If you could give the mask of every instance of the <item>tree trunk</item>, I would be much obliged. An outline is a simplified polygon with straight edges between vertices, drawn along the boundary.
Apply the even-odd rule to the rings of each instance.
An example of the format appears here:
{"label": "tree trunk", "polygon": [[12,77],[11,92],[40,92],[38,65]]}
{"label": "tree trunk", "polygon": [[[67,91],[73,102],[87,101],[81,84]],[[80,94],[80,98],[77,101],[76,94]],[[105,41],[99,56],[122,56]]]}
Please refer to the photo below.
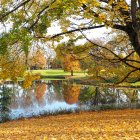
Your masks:
{"label": "tree trunk", "polygon": [[133,45],[135,50],[140,57],[140,31],[138,32],[137,33],[134,37],[134,41],[136,42],[132,43]]}
{"label": "tree trunk", "polygon": [[100,88],[96,87],[95,92],[94,105],[98,105],[99,97],[99,89]]}
{"label": "tree trunk", "polygon": [[71,70],[71,76],[73,76],[73,70]]}
{"label": "tree trunk", "polygon": [[132,24],[134,23],[128,23],[126,26],[126,33],[127,33],[132,44],[134,49],[139,56],[140,56],[140,25],[138,23]]}
{"label": "tree trunk", "polygon": [[[131,23],[127,26],[131,26],[129,27],[131,28],[129,32],[129,29],[127,32],[129,36],[133,46],[138,55],[140,56],[140,20],[137,16],[137,5],[138,7],[137,2],[137,0],[131,0],[131,13],[132,23]],[[140,0],[139,3],[140,4]],[[140,5],[139,6],[140,9]]]}

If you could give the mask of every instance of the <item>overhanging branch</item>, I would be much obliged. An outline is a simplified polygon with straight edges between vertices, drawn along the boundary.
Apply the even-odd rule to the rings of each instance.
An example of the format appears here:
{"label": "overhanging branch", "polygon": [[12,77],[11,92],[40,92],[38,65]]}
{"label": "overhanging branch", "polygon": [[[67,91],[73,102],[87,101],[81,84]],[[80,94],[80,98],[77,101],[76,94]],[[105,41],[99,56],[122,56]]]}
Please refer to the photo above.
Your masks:
{"label": "overhanging branch", "polygon": [[104,25],[99,25],[99,26],[85,27],[71,30],[65,32],[59,33],[51,37],[51,38],[55,38],[62,35],[68,34],[79,31],[79,33],[82,29],[82,31],[87,30],[95,29],[104,27]]}
{"label": "overhanging branch", "polygon": [[[105,27],[105,25],[99,25],[97,26],[93,26],[80,28],[71,30],[64,32],[59,33],[52,36],[51,38],[55,38],[62,35],[73,33],[79,31],[77,32],[83,31],[95,29]],[[112,28],[120,30],[127,32],[127,30],[126,26],[119,25],[115,24]]]}
{"label": "overhanging branch", "polygon": [[132,71],[128,72],[126,76],[120,81],[114,84],[119,84],[123,82],[133,73],[139,70],[137,69],[133,69]]}

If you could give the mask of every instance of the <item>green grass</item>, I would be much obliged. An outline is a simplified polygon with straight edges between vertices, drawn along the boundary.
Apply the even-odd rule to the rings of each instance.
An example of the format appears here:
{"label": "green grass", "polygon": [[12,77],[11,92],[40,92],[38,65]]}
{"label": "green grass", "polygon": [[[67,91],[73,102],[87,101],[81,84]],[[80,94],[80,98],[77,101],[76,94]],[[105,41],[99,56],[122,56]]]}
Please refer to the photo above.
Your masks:
{"label": "green grass", "polygon": [[[70,72],[66,72],[63,70],[32,70],[32,73],[35,74],[40,74],[41,76],[41,78],[48,80],[55,80],[58,79],[56,80],[64,79],[70,77],[71,77],[71,73]],[[85,77],[86,75],[85,76],[84,72],[74,72],[74,76],[72,77],[82,78],[80,77]]]}
{"label": "green grass", "polygon": [[133,86],[140,86],[140,82],[135,82],[137,83],[130,84]]}

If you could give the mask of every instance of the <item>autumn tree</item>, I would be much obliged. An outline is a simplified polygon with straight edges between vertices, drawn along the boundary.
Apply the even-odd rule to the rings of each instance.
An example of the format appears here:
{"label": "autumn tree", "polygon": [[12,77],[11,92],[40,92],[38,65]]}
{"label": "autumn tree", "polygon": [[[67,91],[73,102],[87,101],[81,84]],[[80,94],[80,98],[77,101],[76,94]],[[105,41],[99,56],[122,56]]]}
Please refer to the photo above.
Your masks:
{"label": "autumn tree", "polygon": [[43,53],[40,49],[37,49],[36,52],[35,51],[33,55],[29,60],[29,64],[32,68],[39,69],[41,68],[42,69],[46,67],[46,62],[47,64],[46,59]]}
{"label": "autumn tree", "polygon": [[75,71],[79,71],[80,69],[80,65],[78,60],[76,60],[75,56],[72,54],[66,54],[68,55],[64,56],[63,65],[64,70],[66,71],[70,71],[71,72],[71,76],[73,76],[73,72]]}
{"label": "autumn tree", "polygon": [[75,71],[79,71],[81,70],[80,66],[81,68],[80,64],[80,60],[86,58],[84,57],[87,52],[88,49],[89,51],[89,45],[88,47],[86,46],[75,46],[74,41],[78,40],[79,38],[79,37],[73,40],[70,40],[67,42],[60,43],[55,50],[56,52],[56,58],[61,61],[63,65],[63,69],[66,71],[70,71],[71,72],[71,76],[73,76],[73,72]]}
{"label": "autumn tree", "polygon": [[98,72],[98,76],[96,73],[92,74],[95,75],[104,80],[110,79],[111,77],[116,79],[115,83],[120,83],[125,81],[128,82],[134,82],[139,81],[139,77],[140,73],[139,74],[140,63],[138,54],[134,51],[132,46],[128,39],[128,38],[124,33],[120,32],[119,31],[118,36],[114,37],[110,43],[109,41],[106,45],[102,46],[99,45],[99,46],[90,51],[90,55],[92,56],[95,63],[96,63],[96,67],[92,67],[94,68],[90,69],[90,73],[92,73],[96,71],[97,70]]}
{"label": "autumn tree", "polygon": [[[122,31],[124,31],[128,36],[133,46],[135,51],[140,55],[140,25],[140,1],[138,0],[130,0],[130,4],[128,4],[128,2],[124,0],[99,0],[100,1],[95,0],[95,1],[84,0],[79,2],[79,8],[77,7],[76,9],[70,10],[70,12],[74,12],[76,16],[77,14],[85,18],[86,19],[91,19],[91,21],[87,23],[85,27],[83,27],[83,24],[78,25],[79,24],[74,24],[71,20],[69,21],[73,23],[73,25],[77,25],[78,28],[67,31],[65,31],[54,36],[52,37],[54,37],[75,32],[78,31],[82,32],[83,30],[87,30],[105,27],[111,27],[112,29],[116,29]],[[78,1],[75,2],[78,4]],[[80,6],[80,2],[81,4],[81,9]],[[98,23],[99,25],[96,24]]]}
{"label": "autumn tree", "polygon": [[15,50],[10,49],[8,52],[3,55],[0,55],[0,80],[4,81],[3,82],[8,79],[13,80],[15,82],[17,82],[17,78],[19,77],[23,77],[24,75],[24,73],[26,69],[25,61],[25,57],[24,54],[20,54],[20,57],[17,55],[19,52]]}
{"label": "autumn tree", "polygon": [[[12,80],[12,81],[17,83],[17,82],[19,78],[23,78],[23,82],[22,86],[25,88],[29,88],[32,84],[32,81],[39,79],[40,77],[39,75],[33,74],[29,71],[28,72],[26,71],[27,67],[26,62],[26,57],[24,53],[22,52],[19,53],[18,46],[17,49],[13,48],[8,48],[7,52],[4,54],[0,54],[0,81],[4,84],[5,81],[8,80]],[[18,55],[19,54],[21,55]]]}

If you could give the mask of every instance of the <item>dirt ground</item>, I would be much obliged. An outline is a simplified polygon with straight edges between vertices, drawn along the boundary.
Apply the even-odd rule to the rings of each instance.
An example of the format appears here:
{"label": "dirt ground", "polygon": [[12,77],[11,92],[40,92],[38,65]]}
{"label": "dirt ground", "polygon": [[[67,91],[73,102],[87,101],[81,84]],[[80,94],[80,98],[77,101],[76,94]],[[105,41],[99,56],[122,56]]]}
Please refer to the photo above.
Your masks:
{"label": "dirt ground", "polygon": [[72,114],[53,116],[49,116],[37,118],[24,119],[6,122],[7,123],[1,123],[0,126],[0,140],[140,140],[140,109],[136,110],[121,110],[117,111],[117,110],[110,111],[88,112],[81,112],[76,114]]}

